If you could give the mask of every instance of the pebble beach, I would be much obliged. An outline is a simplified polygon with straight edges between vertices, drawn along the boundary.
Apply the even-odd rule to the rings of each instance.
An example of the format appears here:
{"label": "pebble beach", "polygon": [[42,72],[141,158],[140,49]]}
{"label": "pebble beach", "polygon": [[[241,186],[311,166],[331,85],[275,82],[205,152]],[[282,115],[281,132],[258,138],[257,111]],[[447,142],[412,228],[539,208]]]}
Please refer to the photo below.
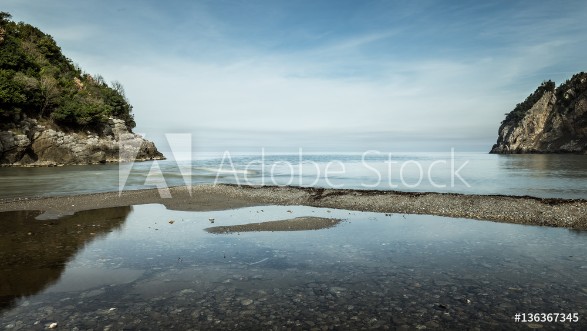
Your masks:
{"label": "pebble beach", "polygon": [[395,191],[380,191],[310,188],[274,186],[242,186],[223,184],[219,185],[202,185],[191,187],[173,187],[168,190],[172,198],[162,198],[158,190],[153,189],[54,197],[10,199],[0,200],[0,211],[33,210],[46,211],[56,216],[84,210],[154,203],[162,204],[173,210],[199,211],[231,209],[259,205],[300,205],[386,213],[421,214],[482,220],[520,224],[570,228],[578,230],[587,230],[587,200],[575,199],[551,199],[521,196],[489,195],[472,195],[445,193],[411,193]]}

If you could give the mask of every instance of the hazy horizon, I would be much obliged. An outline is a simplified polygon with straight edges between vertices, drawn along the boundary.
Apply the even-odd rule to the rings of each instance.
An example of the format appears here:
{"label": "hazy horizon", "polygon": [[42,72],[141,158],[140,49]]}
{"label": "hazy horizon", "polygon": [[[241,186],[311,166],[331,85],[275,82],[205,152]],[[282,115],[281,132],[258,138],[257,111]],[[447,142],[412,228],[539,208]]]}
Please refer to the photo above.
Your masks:
{"label": "hazy horizon", "polygon": [[496,141],[498,128],[505,115],[527,97],[542,81],[550,79],[559,84],[586,68],[582,65],[587,49],[587,27],[582,23],[587,14],[587,3],[581,1],[516,3],[502,1],[487,3],[441,3],[434,1],[401,3],[376,1],[297,2],[251,1],[177,1],[170,3],[150,1],[101,2],[6,0],[2,9],[13,15],[13,20],[29,23],[52,35],[66,56],[88,73],[102,75],[106,81],[121,81],[134,111],[137,127],[134,132],[144,133],[164,151],[168,151],[164,133],[191,133],[196,151],[258,151],[262,148],[295,153],[300,147],[307,151],[354,152],[375,149],[385,152],[462,151],[487,152]]}

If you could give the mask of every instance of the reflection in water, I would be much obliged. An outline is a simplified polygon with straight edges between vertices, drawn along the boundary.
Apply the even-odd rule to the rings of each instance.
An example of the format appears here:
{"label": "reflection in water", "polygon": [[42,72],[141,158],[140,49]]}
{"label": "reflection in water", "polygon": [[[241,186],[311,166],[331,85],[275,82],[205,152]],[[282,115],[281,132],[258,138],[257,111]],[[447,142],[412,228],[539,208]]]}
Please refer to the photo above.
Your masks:
{"label": "reflection in water", "polygon": [[[23,279],[9,278],[10,284],[21,289],[17,295],[37,294],[18,301],[12,296],[13,307],[0,313],[0,327],[29,330],[58,321],[60,329],[125,329],[129,330],[204,329],[384,329],[495,329],[528,328],[523,323],[513,324],[515,312],[576,312],[582,317],[578,323],[540,324],[546,329],[586,329],[587,303],[587,244],[584,237],[568,230],[418,215],[385,214],[298,206],[261,206],[232,210],[201,212],[170,211],[161,205],[140,205],[105,215],[100,211],[67,217],[59,221],[35,221],[7,231],[27,241],[29,232],[45,230],[45,235],[57,239],[2,248],[3,254],[45,256],[15,263]],[[241,232],[218,235],[206,231],[214,218],[214,226],[233,228],[242,225],[297,218],[314,218],[344,220],[331,228],[309,231]],[[28,262],[31,270],[53,266],[56,271],[33,285],[25,275]],[[89,233],[104,233],[124,223],[124,227],[97,240]],[[2,244],[10,243],[12,235],[6,234]],[[89,226],[82,232],[77,227],[81,222]],[[51,259],[56,249],[66,253]]]}
{"label": "reflection in water", "polygon": [[494,175],[493,182],[496,192],[501,194],[526,195],[549,198],[553,197],[579,199],[587,199],[587,155],[558,154],[522,154],[520,155],[497,155],[497,171]]}
{"label": "reflection in water", "polygon": [[571,233],[577,236],[583,236],[587,237],[587,231],[583,230],[572,229],[568,229],[570,232]]}
{"label": "reflection in water", "polygon": [[547,177],[573,178],[577,179],[582,178],[587,178],[587,157],[584,155],[568,155],[546,154],[527,154],[515,155],[508,154],[504,155],[499,155],[500,167],[506,170],[511,170],[530,175],[528,176]]}
{"label": "reflection in water", "polygon": [[113,208],[85,211],[56,220],[41,220],[35,219],[42,214],[38,211],[21,211],[0,213],[0,226],[2,230],[0,234],[0,311],[11,307],[18,298],[33,295],[41,291],[58,280],[65,269],[66,264],[80,250],[86,245],[96,239],[102,237],[107,233],[120,228],[133,207],[118,207]]}

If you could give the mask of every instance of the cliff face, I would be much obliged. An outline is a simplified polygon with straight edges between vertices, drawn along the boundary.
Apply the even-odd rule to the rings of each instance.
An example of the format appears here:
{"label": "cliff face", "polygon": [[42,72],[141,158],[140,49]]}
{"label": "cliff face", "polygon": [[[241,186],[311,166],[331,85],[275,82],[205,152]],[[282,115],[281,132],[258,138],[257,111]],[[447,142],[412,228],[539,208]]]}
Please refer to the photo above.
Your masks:
{"label": "cliff face", "polygon": [[575,75],[568,81],[555,89],[552,82],[543,83],[524,103],[518,105],[506,118],[501,124],[497,142],[489,153],[504,154],[541,153],[566,153],[587,154],[587,73],[580,73]]}
{"label": "cliff face", "polygon": [[0,165],[7,166],[44,166],[98,164],[98,163],[140,161],[159,159],[164,159],[163,155],[158,151],[153,143],[144,139],[139,135],[130,132],[123,120],[110,118],[106,124],[102,125],[101,132],[66,132],[58,128],[50,128],[39,124],[38,120],[26,118],[9,130],[0,131]]}

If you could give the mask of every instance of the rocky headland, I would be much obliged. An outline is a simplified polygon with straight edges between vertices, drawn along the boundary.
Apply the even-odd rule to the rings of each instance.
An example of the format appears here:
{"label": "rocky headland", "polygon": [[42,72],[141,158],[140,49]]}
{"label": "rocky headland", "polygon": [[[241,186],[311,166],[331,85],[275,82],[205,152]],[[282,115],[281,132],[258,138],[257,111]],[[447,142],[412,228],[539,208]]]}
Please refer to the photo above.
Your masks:
{"label": "rocky headland", "polygon": [[76,165],[143,160],[164,159],[153,143],[132,132],[135,123],[131,105],[125,95],[123,85],[116,81],[107,84],[102,75],[91,75],[85,72],[62,53],[60,48],[52,37],[35,27],[25,23],[12,21],[10,13],[0,12],[0,166],[35,166]]}
{"label": "rocky headland", "polygon": [[157,149],[153,142],[146,140],[141,136],[130,131],[123,120],[112,118],[102,125],[100,131],[79,131],[65,130],[50,124],[40,124],[39,120],[27,118],[14,125],[11,129],[0,130],[0,166],[41,166],[80,165],[116,162],[143,161],[165,158]]}
{"label": "rocky headland", "polygon": [[489,153],[502,154],[545,153],[564,153],[587,154],[587,73],[581,72],[557,88],[554,82],[550,81],[545,82],[523,102],[517,105],[515,109],[508,114],[500,126],[497,142]]}

